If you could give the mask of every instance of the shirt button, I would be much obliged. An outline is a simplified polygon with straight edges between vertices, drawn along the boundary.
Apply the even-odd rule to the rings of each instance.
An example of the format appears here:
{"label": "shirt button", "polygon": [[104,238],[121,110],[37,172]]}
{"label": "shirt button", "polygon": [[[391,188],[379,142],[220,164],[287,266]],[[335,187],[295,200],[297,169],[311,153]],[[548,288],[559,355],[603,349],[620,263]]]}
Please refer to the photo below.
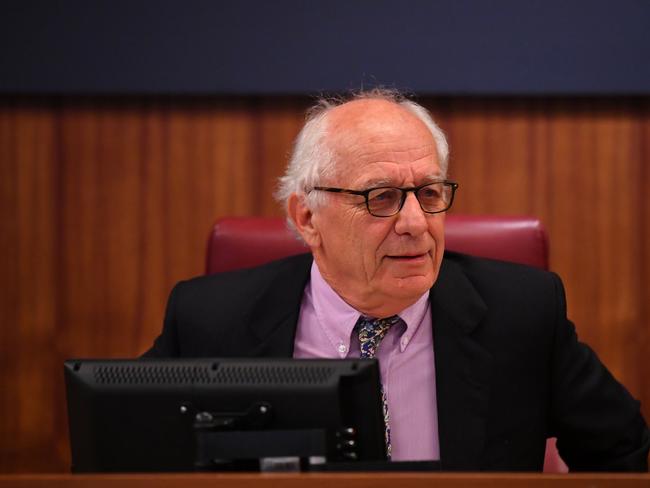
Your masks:
{"label": "shirt button", "polygon": [[338,348],[338,352],[342,354],[348,353],[347,352],[347,347],[345,344],[341,343],[339,343]]}

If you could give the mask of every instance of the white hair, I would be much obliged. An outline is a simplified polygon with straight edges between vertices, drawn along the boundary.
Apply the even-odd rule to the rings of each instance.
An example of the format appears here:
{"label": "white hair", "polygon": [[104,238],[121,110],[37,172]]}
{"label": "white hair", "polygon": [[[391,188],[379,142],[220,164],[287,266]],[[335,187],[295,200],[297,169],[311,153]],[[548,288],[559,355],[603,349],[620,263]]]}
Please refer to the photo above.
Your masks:
{"label": "white hair", "polygon": [[286,202],[293,193],[305,195],[308,206],[313,209],[323,202],[324,195],[320,192],[310,192],[314,187],[320,185],[323,180],[334,174],[336,163],[333,150],[329,146],[327,139],[328,114],[332,109],[351,101],[365,99],[385,100],[403,107],[424,123],[431,133],[435,141],[440,169],[443,177],[447,174],[449,150],[445,135],[426,109],[412,100],[406,99],[399,91],[380,88],[357,92],[348,97],[322,98],[307,112],[305,124],[295,140],[294,147],[284,175],[280,178],[275,197],[286,208]]}

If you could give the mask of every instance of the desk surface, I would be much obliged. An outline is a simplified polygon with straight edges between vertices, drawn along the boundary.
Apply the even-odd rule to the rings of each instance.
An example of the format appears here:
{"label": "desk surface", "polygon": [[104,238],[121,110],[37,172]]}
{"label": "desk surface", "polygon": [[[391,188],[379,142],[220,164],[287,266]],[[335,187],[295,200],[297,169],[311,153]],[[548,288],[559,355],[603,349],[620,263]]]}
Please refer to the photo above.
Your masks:
{"label": "desk surface", "polygon": [[121,474],[99,475],[43,474],[0,475],[0,488],[28,488],[45,486],[55,488],[82,488],[89,487],[106,488],[110,487],[141,488],[155,487],[160,488],[319,488],[331,487],[352,488],[419,488],[464,487],[468,486],[485,487],[557,487],[576,488],[580,487],[601,488],[639,487],[650,488],[650,474],[580,474],[558,475],[554,474],[434,473],[359,473],[251,474],[202,474]]}

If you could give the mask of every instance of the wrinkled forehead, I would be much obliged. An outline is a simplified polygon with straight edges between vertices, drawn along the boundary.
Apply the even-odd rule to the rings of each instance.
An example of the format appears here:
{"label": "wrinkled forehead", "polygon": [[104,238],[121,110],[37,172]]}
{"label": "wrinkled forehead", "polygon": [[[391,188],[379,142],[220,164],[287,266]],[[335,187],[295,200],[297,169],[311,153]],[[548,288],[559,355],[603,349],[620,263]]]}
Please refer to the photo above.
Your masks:
{"label": "wrinkled forehead", "polygon": [[426,172],[433,173],[439,171],[437,153],[434,138],[425,124],[408,110],[394,103],[382,100],[357,100],[332,109],[327,122],[326,140],[335,160],[334,172],[337,176],[348,179],[364,171],[366,167],[375,163],[415,163]]}

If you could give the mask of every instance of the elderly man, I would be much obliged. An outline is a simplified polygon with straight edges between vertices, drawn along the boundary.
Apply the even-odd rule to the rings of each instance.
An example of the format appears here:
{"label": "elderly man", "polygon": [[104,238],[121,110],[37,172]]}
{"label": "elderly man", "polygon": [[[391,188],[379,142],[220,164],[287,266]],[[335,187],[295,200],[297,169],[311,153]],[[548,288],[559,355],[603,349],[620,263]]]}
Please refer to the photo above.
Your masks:
{"label": "elderly man", "polygon": [[394,460],[440,460],[444,470],[541,470],[546,437],[557,436],[560,453],[572,470],[646,470],[650,436],[636,402],[609,373],[589,348],[577,341],[573,325],[567,320],[562,284],[556,275],[523,266],[444,252],[445,211],[451,206],[457,184],[447,179],[447,145],[444,135],[423,107],[392,93],[374,91],[355,95],[350,101],[323,102],[309,113],[277,195],[285,203],[289,222],[312,251],[309,255],[296,256],[253,269],[198,278],[177,285],[170,296],[163,332],[145,356],[224,357],[257,356],[345,358],[375,356],[379,359],[387,427],[386,440]]}

